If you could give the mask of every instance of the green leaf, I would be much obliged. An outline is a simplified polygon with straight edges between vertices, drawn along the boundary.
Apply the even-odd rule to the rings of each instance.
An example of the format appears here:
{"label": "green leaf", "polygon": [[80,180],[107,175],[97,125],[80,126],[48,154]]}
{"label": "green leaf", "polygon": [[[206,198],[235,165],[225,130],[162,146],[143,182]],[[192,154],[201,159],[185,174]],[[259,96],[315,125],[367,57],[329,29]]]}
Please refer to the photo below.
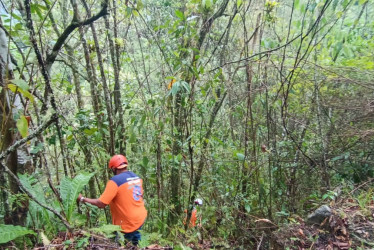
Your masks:
{"label": "green leaf", "polygon": [[350,2],[349,0],[343,0],[341,3],[341,5],[344,7],[342,8],[346,8]]}
{"label": "green leaf", "polygon": [[27,98],[32,102],[34,102],[34,99],[30,92],[29,92],[26,90],[24,90],[20,87],[14,84],[9,84],[7,85],[9,89],[10,90],[14,93],[17,93],[17,91],[23,95],[23,96]]}
{"label": "green leaf", "polygon": [[32,13],[36,13],[42,21],[43,17],[43,16],[40,9],[41,5],[37,4],[30,4],[30,9]]}
{"label": "green leaf", "polygon": [[136,2],[137,6],[137,10],[141,10],[143,7],[144,6],[141,0],[137,0]]}
{"label": "green leaf", "polygon": [[14,31],[15,31],[23,29],[23,25],[21,23],[17,23],[14,27]]}
{"label": "green leaf", "polygon": [[105,225],[100,226],[102,227],[94,228],[90,229],[91,231],[104,234],[105,235],[109,235],[115,232],[120,231],[122,230],[120,226],[118,225],[109,224]]}
{"label": "green leaf", "polygon": [[25,91],[29,90],[29,85],[24,80],[20,79],[15,79],[11,80],[11,82],[18,86],[20,88]]}
{"label": "green leaf", "polygon": [[69,245],[73,242],[71,240],[67,240],[62,243],[65,245]]}
{"label": "green leaf", "polygon": [[237,8],[241,8],[240,7],[242,4],[242,0],[237,0]]}
{"label": "green leaf", "polygon": [[92,128],[90,129],[85,129],[84,132],[86,135],[92,135],[99,130],[96,128]]}
{"label": "green leaf", "polygon": [[37,153],[42,151],[44,148],[44,144],[42,143],[38,143],[36,146],[32,147],[30,153],[33,154],[37,154]]}
{"label": "green leaf", "polygon": [[126,17],[130,17],[132,13],[132,8],[128,7],[126,7],[125,16]]}
{"label": "green leaf", "polygon": [[181,81],[181,85],[183,86],[187,93],[191,93],[190,92],[191,88],[190,90],[190,85],[186,82],[185,81]]}
{"label": "green leaf", "polygon": [[137,136],[136,135],[133,131],[130,136],[129,143],[135,143],[136,141]]}
{"label": "green leaf", "polygon": [[133,9],[132,14],[135,16],[139,16],[139,14],[137,10],[135,9]]}
{"label": "green leaf", "polygon": [[143,159],[143,166],[146,167],[147,166],[149,161],[148,157],[144,156]]}
{"label": "green leaf", "polygon": [[19,132],[24,139],[28,134],[28,123],[26,117],[22,115],[17,121],[16,125]]}
{"label": "green leaf", "polygon": [[60,187],[60,192],[62,200],[63,200],[64,208],[67,218],[68,222],[72,218],[73,210],[75,209],[76,205],[76,200],[78,196],[80,191],[82,190],[85,185],[87,185],[90,179],[94,174],[95,173],[84,173],[76,176],[73,180],[67,177],[62,180],[59,189]]}
{"label": "green leaf", "polygon": [[174,83],[171,89],[171,94],[174,96],[177,94],[180,88],[180,81],[178,81]]}
{"label": "green leaf", "polygon": [[0,224],[0,244],[5,243],[6,243],[19,237],[22,236],[29,234],[31,234],[35,235],[35,232],[24,227],[18,226],[8,225]]}
{"label": "green leaf", "polygon": [[236,153],[236,155],[239,161],[244,161],[245,157],[244,154],[240,153]]}
{"label": "green leaf", "polygon": [[247,213],[248,211],[248,214],[251,210],[251,208],[249,204],[245,204],[245,209]]}
{"label": "green leaf", "polygon": [[175,13],[178,18],[182,20],[186,19],[185,18],[184,13],[179,10],[176,10]]}
{"label": "green leaf", "polygon": [[43,192],[38,192],[41,190],[38,190],[34,184],[35,184],[37,180],[36,180],[31,176],[26,175],[28,174],[18,174],[18,177],[23,186],[35,197],[36,197],[41,203],[46,204],[45,198]]}
{"label": "green leaf", "polygon": [[19,21],[22,21],[22,18],[13,12],[11,14],[12,17]]}
{"label": "green leaf", "polygon": [[343,159],[344,157],[344,155],[339,155],[341,156],[337,156],[331,159],[331,163],[332,162]]}
{"label": "green leaf", "polygon": [[203,0],[202,2],[204,7],[207,9],[210,9],[211,8],[213,3],[212,4],[212,0]]}

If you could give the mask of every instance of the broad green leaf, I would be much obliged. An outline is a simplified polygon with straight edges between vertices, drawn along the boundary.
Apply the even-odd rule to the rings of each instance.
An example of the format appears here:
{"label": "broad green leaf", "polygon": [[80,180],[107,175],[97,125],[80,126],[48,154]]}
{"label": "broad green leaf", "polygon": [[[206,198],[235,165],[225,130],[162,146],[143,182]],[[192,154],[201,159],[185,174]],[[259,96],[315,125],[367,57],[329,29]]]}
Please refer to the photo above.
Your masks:
{"label": "broad green leaf", "polygon": [[93,128],[89,129],[85,129],[84,132],[86,135],[91,135],[95,133],[95,131],[96,133],[98,129],[96,128]]}
{"label": "broad green leaf", "polygon": [[239,161],[244,161],[245,157],[244,154],[240,153],[236,153],[236,155]]}
{"label": "broad green leaf", "polygon": [[37,4],[38,8],[39,8],[45,11],[48,11],[48,8],[47,7],[43,5]]}
{"label": "broad green leaf", "polygon": [[188,93],[190,93],[190,86],[187,82],[183,81],[181,81],[181,83],[184,88],[187,92]]}
{"label": "broad green leaf", "polygon": [[43,193],[38,190],[34,185],[36,181],[35,178],[33,181],[33,177],[29,176],[26,174],[18,174],[18,177],[23,186],[35,197],[37,198],[37,200],[44,204],[46,204],[45,198]]}
{"label": "broad green leaf", "polygon": [[135,16],[139,16],[139,14],[137,10],[135,9],[133,9],[132,14]]}
{"label": "broad green leaf", "polygon": [[202,2],[204,7],[207,9],[210,9],[211,8],[213,3],[212,4],[212,0],[203,0]]}
{"label": "broad green leaf", "polygon": [[43,18],[43,15],[42,15],[40,7],[42,5],[36,4],[30,4],[30,9],[32,13],[36,13],[42,21]]}
{"label": "broad green leaf", "polygon": [[13,12],[11,14],[13,18],[14,18],[19,21],[22,21],[22,17],[19,16]]}
{"label": "broad green leaf", "polygon": [[249,213],[251,210],[251,208],[249,204],[245,204],[245,210]]}
{"label": "broad green leaf", "polygon": [[34,102],[34,98],[31,94],[31,93],[26,90],[24,90],[16,85],[14,84],[9,84],[7,85],[9,89],[10,90],[14,93],[18,92],[17,91],[23,95],[23,96],[27,98],[32,102]]}
{"label": "broad green leaf", "polygon": [[237,0],[237,8],[241,8],[240,7],[242,4],[242,0]]}
{"label": "broad green leaf", "polygon": [[71,179],[67,177],[63,179],[60,185],[60,194],[63,201],[64,207],[64,209],[68,220],[69,222],[72,217],[73,211],[75,209],[76,205],[76,200],[80,192],[83,188],[86,184],[87,185],[90,179],[94,174],[95,173],[83,173],[85,174],[81,174],[77,175],[74,179]]}
{"label": "broad green leaf", "polygon": [[61,182],[59,187],[61,199],[64,201],[67,200],[70,190],[72,179],[67,177],[65,177]]}
{"label": "broad green leaf", "polygon": [[143,8],[143,4],[141,0],[137,0],[136,2],[137,6],[137,10],[141,10]]}
{"label": "broad green leaf", "polygon": [[132,13],[132,8],[128,7],[126,7],[125,15],[126,17],[130,17]]}
{"label": "broad green leaf", "polygon": [[184,13],[179,10],[176,10],[175,13],[178,18],[182,20],[186,19],[185,18]]}
{"label": "broad green leaf", "polygon": [[342,8],[346,8],[350,2],[349,0],[343,0],[341,3],[341,5],[344,7]]}
{"label": "broad green leaf", "polygon": [[178,92],[180,88],[180,81],[175,82],[172,86],[171,91],[171,93],[174,97]]}
{"label": "broad green leaf", "polygon": [[18,130],[22,137],[25,138],[28,134],[28,123],[26,118],[23,115],[17,120],[16,125]]}
{"label": "broad green leaf", "polygon": [[15,79],[11,80],[11,82],[18,86],[20,88],[25,91],[29,90],[29,85],[24,80],[20,79]]}
{"label": "broad green leaf", "polygon": [[15,31],[23,29],[23,25],[21,23],[17,23],[14,27],[14,29]]}
{"label": "broad green leaf", "polygon": [[11,225],[7,225],[1,224],[0,227],[0,244],[5,243],[6,243],[19,237],[22,236],[29,234],[31,234],[35,235],[35,232],[24,227]]}

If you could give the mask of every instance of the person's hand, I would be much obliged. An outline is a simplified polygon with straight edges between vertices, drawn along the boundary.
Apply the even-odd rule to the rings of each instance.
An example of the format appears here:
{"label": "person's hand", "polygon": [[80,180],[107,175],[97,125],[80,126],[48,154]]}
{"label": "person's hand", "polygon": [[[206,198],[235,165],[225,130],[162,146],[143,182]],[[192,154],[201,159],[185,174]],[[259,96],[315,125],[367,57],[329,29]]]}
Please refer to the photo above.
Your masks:
{"label": "person's hand", "polygon": [[77,200],[76,199],[77,203],[80,203],[81,198],[83,197],[82,194],[79,194]]}

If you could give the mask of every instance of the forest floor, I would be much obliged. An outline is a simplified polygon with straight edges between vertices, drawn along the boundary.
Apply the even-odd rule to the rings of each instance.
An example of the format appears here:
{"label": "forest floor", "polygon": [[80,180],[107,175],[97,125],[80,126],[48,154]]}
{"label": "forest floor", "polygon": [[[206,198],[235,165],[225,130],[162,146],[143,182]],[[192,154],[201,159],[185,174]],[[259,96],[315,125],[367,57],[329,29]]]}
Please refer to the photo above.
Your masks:
{"label": "forest floor", "polygon": [[[258,240],[257,249],[325,249],[329,250],[340,249],[374,249],[374,204],[371,191],[367,196],[363,191],[359,196],[347,195],[338,198],[328,204],[333,214],[318,225],[311,225],[307,223],[307,220],[297,216],[291,222],[281,225],[277,230],[263,234]],[[120,247],[113,239],[109,239],[100,235],[92,234],[87,235],[84,231],[77,231],[73,233],[60,233],[51,241],[47,245],[41,246],[35,246],[34,250],[51,249],[134,249],[140,249],[129,244]],[[221,246],[216,246],[211,242],[204,240],[204,242],[192,244],[188,242],[184,248],[176,247],[175,249],[247,249],[242,246],[239,247],[232,243],[225,244],[225,247]],[[161,246],[157,241],[152,244],[141,249],[151,249],[155,250],[168,249],[174,249],[169,246]]]}
{"label": "forest floor", "polygon": [[336,202],[331,202],[330,206],[332,211],[332,215],[324,220],[320,225],[308,225],[305,221],[301,219],[296,223],[286,225],[273,233],[274,238],[280,250],[288,247],[291,249],[348,249],[374,249],[374,204],[372,199],[363,200],[351,197],[339,198]]}

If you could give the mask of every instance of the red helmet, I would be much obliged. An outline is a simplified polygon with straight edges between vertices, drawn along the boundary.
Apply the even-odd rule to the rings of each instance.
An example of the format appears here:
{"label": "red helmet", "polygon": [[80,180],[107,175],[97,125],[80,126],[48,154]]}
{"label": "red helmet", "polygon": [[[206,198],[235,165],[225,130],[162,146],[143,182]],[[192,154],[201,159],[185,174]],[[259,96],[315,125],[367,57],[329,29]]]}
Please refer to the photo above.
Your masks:
{"label": "red helmet", "polygon": [[119,169],[127,167],[128,163],[127,158],[125,156],[121,155],[114,155],[110,160],[108,165],[110,169]]}

